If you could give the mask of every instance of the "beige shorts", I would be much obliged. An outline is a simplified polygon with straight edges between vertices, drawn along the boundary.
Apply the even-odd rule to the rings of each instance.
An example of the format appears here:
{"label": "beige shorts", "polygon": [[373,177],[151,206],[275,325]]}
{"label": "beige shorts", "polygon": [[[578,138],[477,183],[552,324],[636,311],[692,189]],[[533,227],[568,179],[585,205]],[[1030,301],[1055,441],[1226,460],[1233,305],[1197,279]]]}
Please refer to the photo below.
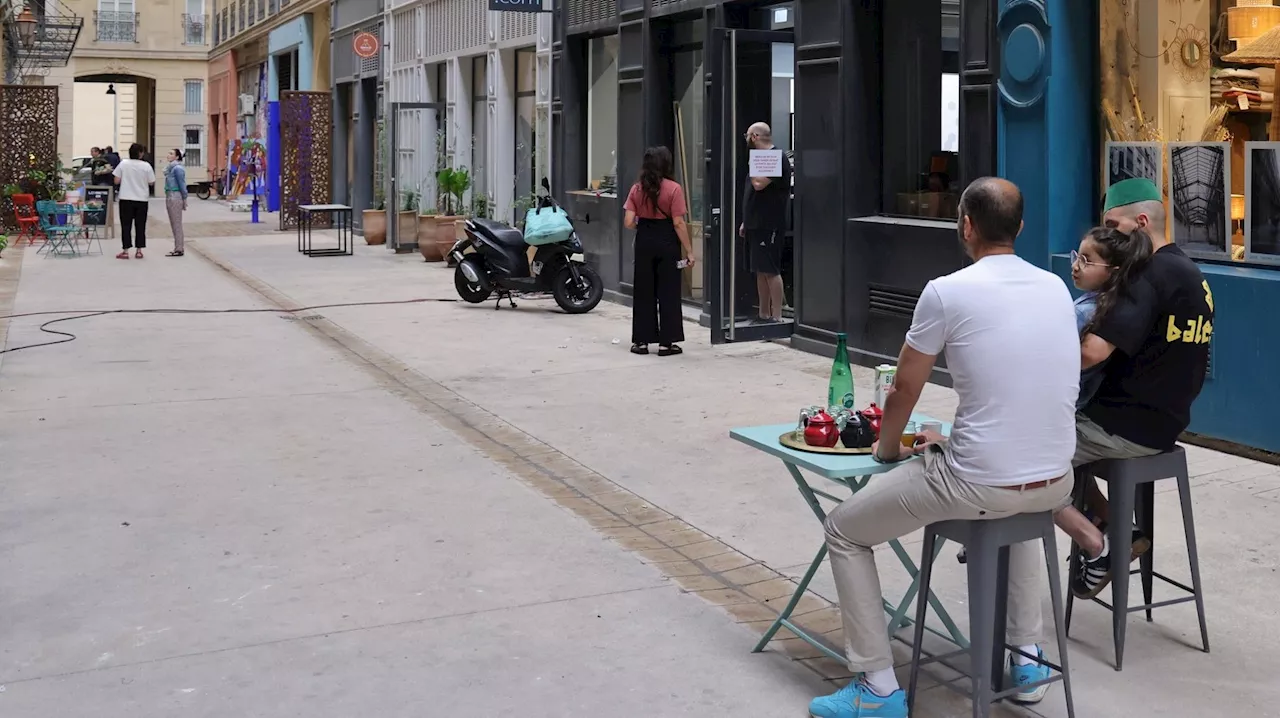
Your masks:
{"label": "beige shorts", "polygon": [[[1161,452],[1109,433],[1082,413],[1076,413],[1076,448],[1072,463],[1073,467],[1077,467],[1104,459],[1128,459],[1155,455]],[[1069,495],[1059,510],[1071,505],[1073,498]]]}

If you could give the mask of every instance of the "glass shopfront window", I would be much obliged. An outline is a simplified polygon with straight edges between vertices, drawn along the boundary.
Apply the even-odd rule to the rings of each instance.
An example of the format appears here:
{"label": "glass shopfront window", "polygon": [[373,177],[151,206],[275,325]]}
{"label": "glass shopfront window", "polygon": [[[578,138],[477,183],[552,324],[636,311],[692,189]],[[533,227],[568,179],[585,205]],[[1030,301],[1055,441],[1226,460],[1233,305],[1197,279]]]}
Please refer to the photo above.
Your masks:
{"label": "glass shopfront window", "polygon": [[955,219],[959,192],[959,0],[916,0],[884,4],[884,75],[885,97],[883,122],[885,139],[883,161],[882,210],[885,214],[944,219]]}
{"label": "glass shopfront window", "polygon": [[608,192],[616,192],[617,185],[618,105],[618,77],[617,62],[619,47],[619,39],[617,35],[589,40],[588,73],[587,175],[589,182],[589,189]]}
{"label": "glass shopfront window", "polygon": [[[1273,39],[1280,30],[1280,8],[1251,2],[1216,0],[1200,4],[1179,21],[1181,9],[1162,5],[1140,18],[1132,8],[1100,17],[1097,67],[1127,66],[1124,73],[1101,73],[1098,79],[1102,118],[1101,189],[1129,177],[1149,177],[1161,187],[1166,202],[1168,239],[1198,260],[1280,265],[1280,143],[1280,118],[1273,117],[1277,55]],[[1176,25],[1176,29],[1157,33],[1152,28]]]}
{"label": "glass shopfront window", "polygon": [[528,197],[533,194],[539,180],[535,176],[538,147],[536,143],[536,54],[533,48],[516,50],[516,68],[517,72],[515,102],[515,190],[513,194],[517,201],[523,197]]}

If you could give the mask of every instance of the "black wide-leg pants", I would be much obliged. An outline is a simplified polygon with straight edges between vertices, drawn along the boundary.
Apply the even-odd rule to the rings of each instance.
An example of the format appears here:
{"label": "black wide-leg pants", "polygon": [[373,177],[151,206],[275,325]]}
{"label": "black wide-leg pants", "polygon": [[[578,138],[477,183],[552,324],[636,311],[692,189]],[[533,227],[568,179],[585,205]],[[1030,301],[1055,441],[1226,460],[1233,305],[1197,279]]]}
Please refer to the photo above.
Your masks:
{"label": "black wide-leg pants", "polygon": [[681,259],[680,242],[672,221],[668,219],[640,219],[638,223],[634,247],[633,303],[633,323],[632,344],[672,344],[684,341],[681,295],[681,269],[676,265]]}

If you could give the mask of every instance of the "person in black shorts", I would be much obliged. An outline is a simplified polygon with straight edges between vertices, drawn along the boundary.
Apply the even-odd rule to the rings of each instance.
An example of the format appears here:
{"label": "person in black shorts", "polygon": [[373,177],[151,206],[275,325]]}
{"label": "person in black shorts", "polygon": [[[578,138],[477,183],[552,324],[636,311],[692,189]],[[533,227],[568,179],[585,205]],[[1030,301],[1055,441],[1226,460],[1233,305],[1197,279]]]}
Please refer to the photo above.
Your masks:
{"label": "person in black shorts", "polygon": [[[782,251],[785,239],[787,211],[790,195],[792,169],[784,152],[782,158],[782,173],[780,177],[749,177],[744,189],[743,204],[743,218],[738,234],[746,240],[749,268],[757,277],[757,293],[759,300],[759,320],[766,322],[777,322],[782,320],[783,284],[781,275]],[[767,123],[759,122],[748,127],[745,138],[750,149],[766,150],[775,149],[772,140],[771,129]]]}

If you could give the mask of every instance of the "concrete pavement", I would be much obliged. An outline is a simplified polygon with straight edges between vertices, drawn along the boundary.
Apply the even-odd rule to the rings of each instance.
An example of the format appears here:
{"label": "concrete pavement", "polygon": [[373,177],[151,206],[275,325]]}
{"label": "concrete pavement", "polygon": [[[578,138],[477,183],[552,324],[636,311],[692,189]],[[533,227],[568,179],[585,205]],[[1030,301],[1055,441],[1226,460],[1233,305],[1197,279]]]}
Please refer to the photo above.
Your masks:
{"label": "concrete pavement", "polygon": [[[845,671],[791,638],[756,656],[746,651],[820,545],[821,532],[780,465],[726,439],[731,426],[785,421],[823,392],[829,361],[773,345],[709,346],[693,324],[682,358],[635,357],[626,352],[628,310],[610,304],[580,318],[560,315],[549,301],[524,301],[517,310],[447,303],[331,309],[287,321],[274,315],[110,316],[63,325],[80,336],[73,344],[0,356],[0,413],[7,479],[0,487],[0,571],[24,579],[3,592],[2,715],[79,714],[89,705],[144,715],[175,709],[198,715],[345,715],[365,707],[394,716],[512,708],[534,715],[802,714],[808,697],[836,686]],[[1280,635],[1271,604],[1276,581],[1272,513],[1280,488],[1278,468],[1191,447],[1199,537],[1214,654],[1195,651],[1195,611],[1187,606],[1159,610],[1155,624],[1131,621],[1125,673],[1111,671],[1109,616],[1098,607],[1079,607],[1071,647],[1079,715],[1277,715],[1268,648]],[[259,307],[455,296],[447,270],[377,248],[358,247],[356,257],[307,259],[294,252],[292,234],[195,239],[186,258],[44,260],[27,253],[14,311],[107,306]],[[1164,492],[1156,512],[1160,570],[1186,577],[1176,494]],[[825,630],[838,630],[829,573],[824,567],[800,622]],[[964,574],[947,551],[935,575],[939,594],[960,620],[965,612]],[[968,715],[967,702],[933,687],[920,697],[920,715]],[[231,221],[217,203],[193,200],[189,226]],[[922,410],[949,419],[955,395],[932,386]],[[19,319],[9,329],[8,346],[42,340],[34,319]],[[887,591],[902,591],[908,579],[889,554],[880,561]],[[1065,716],[1057,688],[1038,711]],[[869,396],[869,375],[858,371],[860,396]],[[0,259],[0,303],[10,261]]]}

